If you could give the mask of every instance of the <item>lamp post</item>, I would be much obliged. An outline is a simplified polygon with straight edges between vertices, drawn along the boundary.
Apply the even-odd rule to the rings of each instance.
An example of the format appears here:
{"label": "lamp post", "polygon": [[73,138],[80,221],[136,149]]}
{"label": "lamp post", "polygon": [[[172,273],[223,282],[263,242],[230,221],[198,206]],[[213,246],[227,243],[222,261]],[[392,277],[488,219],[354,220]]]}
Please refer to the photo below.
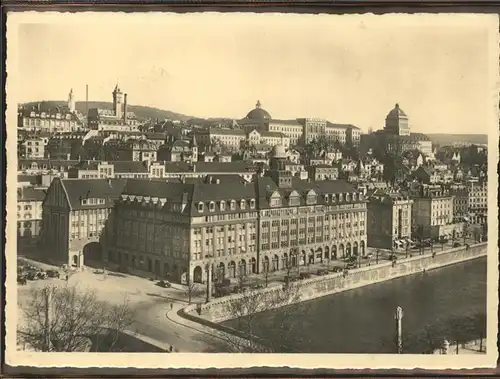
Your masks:
{"label": "lamp post", "polygon": [[398,306],[396,309],[395,317],[396,323],[396,338],[397,352],[398,354],[402,354],[403,347],[402,342],[402,327],[403,311],[402,307]]}
{"label": "lamp post", "polygon": [[211,301],[212,293],[212,262],[211,258],[214,257],[211,255],[206,255],[206,258],[208,258],[208,261],[206,265],[207,282],[206,293],[206,303],[208,303]]}

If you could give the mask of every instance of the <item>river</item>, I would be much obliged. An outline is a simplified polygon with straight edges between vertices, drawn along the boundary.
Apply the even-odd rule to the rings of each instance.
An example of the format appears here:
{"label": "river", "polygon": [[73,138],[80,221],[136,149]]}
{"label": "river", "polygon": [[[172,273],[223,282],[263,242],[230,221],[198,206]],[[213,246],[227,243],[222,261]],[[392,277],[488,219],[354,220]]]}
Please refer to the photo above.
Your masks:
{"label": "river", "polygon": [[[476,339],[485,335],[486,299],[486,257],[376,284],[308,301],[292,306],[293,308],[273,310],[255,315],[251,323],[231,319],[222,324],[244,330],[251,328],[253,333],[279,346],[278,350],[311,353],[395,353],[395,326],[394,313],[397,306],[401,306],[404,312],[403,325],[403,353],[425,353],[433,350],[446,338],[450,342]],[[289,314],[295,316],[291,320]]]}

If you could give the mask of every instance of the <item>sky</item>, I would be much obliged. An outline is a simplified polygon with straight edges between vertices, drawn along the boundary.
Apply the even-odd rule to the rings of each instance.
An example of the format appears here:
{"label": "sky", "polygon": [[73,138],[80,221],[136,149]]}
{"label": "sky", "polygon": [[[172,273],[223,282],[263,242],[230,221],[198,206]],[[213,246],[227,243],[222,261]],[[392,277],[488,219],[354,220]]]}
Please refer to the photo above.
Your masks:
{"label": "sky", "polygon": [[397,102],[408,115],[412,131],[427,133],[487,133],[491,107],[496,105],[492,90],[492,69],[498,70],[498,60],[491,61],[491,23],[473,17],[405,16],[323,16],[227,14],[156,15],[134,14],[90,16],[62,14],[55,18],[39,14],[36,18],[18,24],[16,81],[19,101],[65,100],[71,87],[78,101],[85,100],[85,85],[89,85],[89,101],[112,101],[111,93],[116,83],[127,93],[129,104],[150,106],[198,117],[214,117],[243,118],[259,101],[275,120],[308,117],[325,118],[332,122],[355,124],[363,130],[382,128],[387,114]]}

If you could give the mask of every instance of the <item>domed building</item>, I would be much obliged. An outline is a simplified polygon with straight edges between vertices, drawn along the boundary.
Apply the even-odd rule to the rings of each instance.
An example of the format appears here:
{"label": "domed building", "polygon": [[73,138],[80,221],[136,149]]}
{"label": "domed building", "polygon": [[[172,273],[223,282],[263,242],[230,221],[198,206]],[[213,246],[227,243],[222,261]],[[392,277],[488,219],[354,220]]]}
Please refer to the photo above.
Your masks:
{"label": "domed building", "polygon": [[410,131],[408,123],[408,117],[404,111],[400,108],[399,104],[395,104],[395,106],[388,114],[386,118],[385,126],[385,130],[392,134],[403,136],[410,136]]}
{"label": "domed building", "polygon": [[432,143],[426,134],[419,133],[411,133],[410,130],[408,117],[397,103],[394,108],[387,115],[384,129],[377,131],[370,136],[369,143],[373,145],[373,149],[383,154],[390,153],[400,155],[408,151],[417,150],[427,156],[432,154]]}
{"label": "domed building", "polygon": [[272,119],[270,114],[265,110],[262,107],[261,109],[261,105],[260,101],[257,101],[255,109],[252,110],[247,114],[246,119],[262,122],[268,121]]}

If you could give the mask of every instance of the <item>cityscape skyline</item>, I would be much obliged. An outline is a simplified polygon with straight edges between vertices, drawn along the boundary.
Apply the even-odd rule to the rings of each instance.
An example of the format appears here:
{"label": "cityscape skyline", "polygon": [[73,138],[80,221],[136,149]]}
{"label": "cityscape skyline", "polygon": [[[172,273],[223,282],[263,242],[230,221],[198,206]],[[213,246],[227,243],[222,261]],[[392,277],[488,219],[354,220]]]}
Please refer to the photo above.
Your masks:
{"label": "cityscape skyline", "polygon": [[[440,16],[423,23],[410,16],[408,28],[400,29],[392,17],[363,17],[363,22],[343,20],[332,24],[329,17],[281,17],[270,25],[267,15],[241,18],[225,15],[204,16],[203,23],[197,23],[196,15],[175,16],[162,14],[146,28],[135,26],[132,17],[113,18],[115,33],[107,37],[105,45],[95,40],[96,35],[104,35],[109,23],[94,22],[91,29],[85,16],[69,29],[67,23],[23,24],[19,28],[19,74],[32,85],[19,92],[19,101],[63,100],[72,87],[77,101],[85,101],[85,85],[89,85],[89,101],[110,101],[112,88],[118,83],[129,96],[129,104],[155,107],[195,117],[209,118],[214,117],[243,118],[258,98],[266,110],[276,119],[291,119],[301,117],[325,118],[333,122],[354,124],[364,131],[382,129],[387,112],[398,102],[408,115],[411,129],[424,133],[434,131],[460,133],[487,133],[490,121],[489,103],[482,101],[489,90],[487,58],[488,31],[479,24],[481,18],[471,17],[465,28],[462,19],[455,29],[452,19],[444,23]],[[350,38],[338,39],[339,27]],[[291,27],[301,32],[300,37],[289,32]],[[87,60],[86,53],[99,59]],[[164,59],[159,52],[167,50]]]}

